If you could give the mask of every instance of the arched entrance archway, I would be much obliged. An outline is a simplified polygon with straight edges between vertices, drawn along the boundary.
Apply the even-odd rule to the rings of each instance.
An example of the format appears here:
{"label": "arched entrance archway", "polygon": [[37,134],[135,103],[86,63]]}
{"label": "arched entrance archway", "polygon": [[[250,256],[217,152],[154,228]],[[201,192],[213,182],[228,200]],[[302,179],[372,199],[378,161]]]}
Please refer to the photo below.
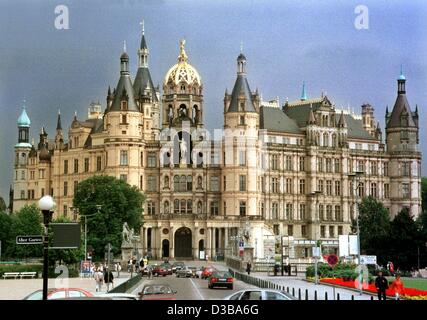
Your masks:
{"label": "arched entrance archway", "polygon": [[169,240],[165,239],[162,242],[162,257],[169,257]]}
{"label": "arched entrance archway", "polygon": [[182,227],[177,230],[174,237],[175,243],[174,248],[175,246],[175,251],[174,253],[175,257],[184,258],[190,258],[193,256],[192,253],[192,233],[190,229],[185,227]]}

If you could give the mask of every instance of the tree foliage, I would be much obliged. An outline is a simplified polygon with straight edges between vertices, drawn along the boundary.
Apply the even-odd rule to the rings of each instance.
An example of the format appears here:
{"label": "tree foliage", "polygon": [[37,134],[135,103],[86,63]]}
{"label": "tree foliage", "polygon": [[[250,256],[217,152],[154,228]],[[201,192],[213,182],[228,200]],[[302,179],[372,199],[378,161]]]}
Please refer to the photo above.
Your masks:
{"label": "tree foliage", "polygon": [[2,257],[6,253],[9,245],[9,241],[11,238],[12,223],[12,219],[10,215],[9,215],[5,212],[0,211],[0,235],[1,247]]}
{"label": "tree foliage", "polygon": [[0,212],[5,212],[7,208],[6,204],[3,198],[0,196]]}
{"label": "tree foliage", "polygon": [[[87,243],[93,247],[95,258],[104,258],[104,247],[110,242],[113,247],[113,253],[117,254],[121,249],[123,223],[127,222],[130,228],[134,228],[137,235],[142,225],[142,208],[145,197],[135,186],[131,186],[125,182],[110,176],[94,176],[79,183],[73,202],[73,206],[79,209],[82,225],[85,222],[84,215],[94,215],[87,218]],[[102,206],[98,211],[97,205]]]}
{"label": "tree foliage", "polygon": [[13,258],[17,258],[42,257],[42,245],[16,245],[16,236],[21,235],[43,235],[42,218],[42,214],[35,204],[32,205],[26,205],[17,212],[11,215],[11,226],[9,234],[9,239],[7,242],[7,248],[6,255]]}

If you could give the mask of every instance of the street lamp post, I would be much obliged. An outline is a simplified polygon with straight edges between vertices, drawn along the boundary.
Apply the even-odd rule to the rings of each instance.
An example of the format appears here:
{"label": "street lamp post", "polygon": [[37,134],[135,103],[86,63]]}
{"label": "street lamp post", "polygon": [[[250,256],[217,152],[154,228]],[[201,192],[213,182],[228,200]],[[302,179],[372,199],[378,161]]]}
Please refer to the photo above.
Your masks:
{"label": "street lamp post", "polygon": [[362,171],[355,171],[357,172],[347,174],[349,177],[353,177],[356,183],[355,182],[354,189],[354,195],[356,204],[355,205],[356,224],[357,232],[357,239],[358,255],[359,277],[358,276],[359,282],[359,294],[362,295],[362,270],[360,266],[360,257],[361,253],[360,244],[360,231],[359,222],[358,201],[358,190],[360,183],[360,177],[365,173]]}
{"label": "street lamp post", "polygon": [[321,191],[317,190],[311,193],[314,196],[316,196],[315,209],[314,213],[315,213],[314,221],[316,225],[315,228],[315,252],[314,256],[315,260],[315,283],[317,286],[318,282],[318,252],[317,247],[318,249],[317,240],[318,242],[317,229],[318,229],[320,220],[319,221],[318,212],[316,215],[316,211],[318,210],[317,206],[318,200],[318,195],[322,193]]}
{"label": "street lamp post", "polygon": [[43,300],[47,300],[48,286],[48,249],[49,245],[48,230],[49,224],[52,218],[52,214],[53,214],[52,210],[55,204],[52,197],[47,195],[40,199],[38,204],[43,214],[44,231],[43,242],[43,250],[44,254],[43,265]]}

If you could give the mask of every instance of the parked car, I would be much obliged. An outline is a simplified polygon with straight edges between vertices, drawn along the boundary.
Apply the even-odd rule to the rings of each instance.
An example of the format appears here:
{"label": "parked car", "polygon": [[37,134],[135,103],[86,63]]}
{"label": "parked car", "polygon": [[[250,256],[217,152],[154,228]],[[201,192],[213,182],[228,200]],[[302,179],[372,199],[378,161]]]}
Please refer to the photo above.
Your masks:
{"label": "parked car", "polygon": [[193,270],[189,268],[191,267],[185,266],[184,267],[176,271],[176,277],[193,277]]}
{"label": "parked car", "polygon": [[202,274],[203,274],[204,267],[200,267],[196,270],[195,275],[195,277],[198,278],[202,278]]}
{"label": "parked car", "polygon": [[172,275],[173,274],[172,269],[172,265],[169,263],[162,263],[160,266],[166,270],[167,270],[168,274]]}
{"label": "parked car", "polygon": [[183,268],[185,266],[184,262],[174,262],[172,265],[172,272],[174,273],[179,270]]}
{"label": "parked car", "polygon": [[127,293],[102,293],[100,294],[96,294],[95,297],[108,298],[112,299],[113,300],[139,300],[139,299],[138,295],[131,294]]}
{"label": "parked car", "polygon": [[157,284],[153,285],[145,285],[142,290],[139,294],[140,298],[140,300],[176,300],[176,297],[177,291],[172,289],[169,285],[163,284]]}
{"label": "parked car", "polygon": [[209,276],[208,281],[208,287],[209,289],[213,289],[215,287],[226,287],[229,289],[233,289],[233,285],[234,279],[230,273],[226,271],[215,271]]}
{"label": "parked car", "polygon": [[265,289],[244,289],[246,290],[241,290],[234,293],[224,298],[224,300],[295,300],[295,298],[285,292],[277,290]]}
{"label": "parked car", "polygon": [[188,266],[188,267],[192,272],[192,277],[194,277],[195,279],[197,271],[197,267],[193,266]]}
{"label": "parked car", "polygon": [[[83,289],[77,288],[49,288],[48,290],[47,299],[50,300],[57,299],[72,298],[89,297],[93,297],[93,294]],[[38,290],[34,292],[25,297],[23,300],[42,300],[43,298],[43,292],[42,290]]]}
{"label": "parked car", "polygon": [[168,271],[167,268],[166,268],[161,265],[155,265],[152,271],[152,275],[155,276],[164,276],[168,275]]}
{"label": "parked car", "polygon": [[209,278],[214,271],[216,271],[216,269],[215,268],[211,266],[206,266],[208,267],[204,267],[201,275],[201,279],[205,279]]}

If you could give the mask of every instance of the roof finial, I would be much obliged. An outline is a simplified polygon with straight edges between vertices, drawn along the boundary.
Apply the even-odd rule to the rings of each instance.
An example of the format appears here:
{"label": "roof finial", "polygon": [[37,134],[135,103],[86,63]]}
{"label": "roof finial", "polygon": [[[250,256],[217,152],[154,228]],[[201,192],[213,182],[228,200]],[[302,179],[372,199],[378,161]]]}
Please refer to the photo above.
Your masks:
{"label": "roof finial", "polygon": [[307,97],[305,85],[305,81],[303,81],[303,86],[300,100],[303,101],[307,100]]}
{"label": "roof finial", "polygon": [[186,62],[188,60],[188,56],[186,54],[185,49],[185,45],[186,41],[187,40],[184,39],[180,40],[180,54],[178,58],[178,61],[181,62]]}
{"label": "roof finial", "polygon": [[403,73],[403,66],[401,63],[400,71],[399,80],[406,80],[406,78]]}
{"label": "roof finial", "polygon": [[240,44],[240,53],[243,53],[243,41],[241,41]]}
{"label": "roof finial", "polygon": [[144,35],[145,34],[145,30],[144,21],[143,19],[140,23],[140,24],[142,27],[142,34]]}
{"label": "roof finial", "polygon": [[124,40],[123,43],[123,52],[126,52],[126,40]]}

